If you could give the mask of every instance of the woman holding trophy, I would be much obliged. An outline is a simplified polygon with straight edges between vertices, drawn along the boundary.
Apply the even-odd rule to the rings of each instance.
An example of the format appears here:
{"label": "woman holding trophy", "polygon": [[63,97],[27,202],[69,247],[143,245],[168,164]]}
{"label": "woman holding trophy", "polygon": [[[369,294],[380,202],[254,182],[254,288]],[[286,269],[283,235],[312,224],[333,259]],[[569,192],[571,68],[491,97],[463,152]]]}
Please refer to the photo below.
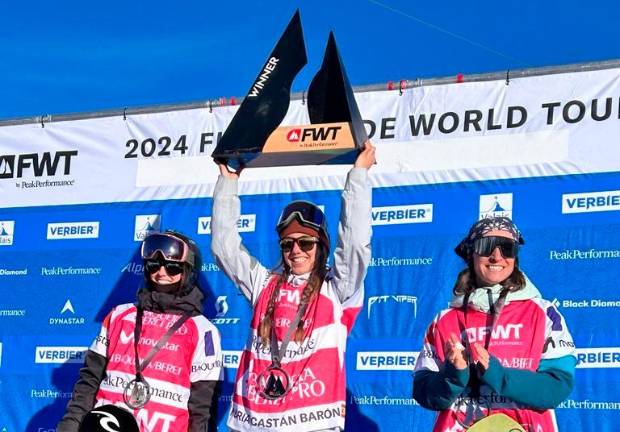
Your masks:
{"label": "woman holding trophy", "polygon": [[251,256],[242,244],[236,225],[240,215],[240,202],[237,192],[239,172],[230,172],[227,166],[219,163],[220,175],[215,187],[212,217],[212,251],[220,267],[237,286],[253,307],[250,334],[241,358],[234,387],[228,425],[232,431],[338,431],[344,429],[346,385],[344,359],[347,337],[363,304],[363,283],[370,258],[371,216],[371,188],[368,181],[368,170],[375,162],[375,148],[368,141],[360,154],[348,174],[343,194],[333,268],[327,268],[330,244],[325,215],[315,204],[305,201],[294,201],[285,207],[276,226],[281,252],[281,264],[273,272]]}

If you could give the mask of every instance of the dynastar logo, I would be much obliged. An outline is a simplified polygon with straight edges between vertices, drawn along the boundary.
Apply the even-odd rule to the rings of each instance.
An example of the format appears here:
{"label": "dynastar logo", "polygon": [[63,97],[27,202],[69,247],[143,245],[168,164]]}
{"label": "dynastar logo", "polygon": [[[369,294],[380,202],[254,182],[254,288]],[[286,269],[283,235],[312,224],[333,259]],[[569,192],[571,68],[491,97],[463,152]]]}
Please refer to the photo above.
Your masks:
{"label": "dynastar logo", "polygon": [[31,174],[36,177],[49,176],[54,176],[60,168],[63,175],[69,175],[71,166],[71,157],[79,155],[77,150],[65,151],[23,154],[17,155],[0,155],[0,179],[7,178],[21,178],[26,174]]}
{"label": "dynastar logo", "polygon": [[269,79],[276,67],[279,59],[275,57],[271,57],[267,62],[264,67],[262,72],[259,76],[257,80],[252,87],[248,97],[257,97],[260,93]]}
{"label": "dynastar logo", "polygon": [[153,214],[151,215],[136,215],[135,220],[134,241],[142,241],[149,235],[156,232],[160,232],[161,220],[161,215],[157,214]]}
{"label": "dynastar logo", "polygon": [[49,325],[85,325],[85,318],[82,316],[75,316],[75,310],[73,305],[70,299],[67,299],[60,311],[60,316],[52,317],[49,318]]}
{"label": "dynastar logo", "polygon": [[503,194],[480,195],[479,210],[480,211],[479,216],[480,219],[496,217],[505,217],[512,218],[513,198],[513,193],[505,193]]}
{"label": "dynastar logo", "polygon": [[412,305],[413,309],[413,318],[415,319],[417,316],[417,297],[409,295],[384,295],[380,296],[372,296],[368,297],[367,305],[368,309],[367,315],[370,320],[373,305],[377,305],[391,303],[404,304],[408,304]]}
{"label": "dynastar logo", "polygon": [[0,221],[0,246],[9,246],[13,244],[14,231],[14,227],[15,221]]}

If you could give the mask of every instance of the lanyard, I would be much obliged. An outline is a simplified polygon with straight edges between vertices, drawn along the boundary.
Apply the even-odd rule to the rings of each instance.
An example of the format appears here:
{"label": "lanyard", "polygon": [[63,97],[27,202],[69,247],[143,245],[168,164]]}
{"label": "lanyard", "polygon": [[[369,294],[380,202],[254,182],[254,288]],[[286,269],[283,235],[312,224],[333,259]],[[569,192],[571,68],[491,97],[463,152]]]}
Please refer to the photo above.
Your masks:
{"label": "lanyard", "polygon": [[185,321],[191,317],[189,311],[184,314],[173,324],[159,341],[153,346],[144,359],[140,363],[138,352],[138,343],[140,336],[144,311],[140,306],[137,310],[135,327],[134,332],[134,347],[135,359],[136,379],[139,381],[144,381],[142,372],[148,365],[157,352],[161,349],[175,332],[182,326]]}
{"label": "lanyard", "polygon": [[275,326],[272,327],[271,338],[270,342],[271,346],[272,365],[279,368],[281,364],[281,360],[284,356],[286,352],[287,347],[294,331],[298,325],[307,308],[308,304],[305,303],[300,306],[283,339],[279,348],[278,348],[275,330]]}

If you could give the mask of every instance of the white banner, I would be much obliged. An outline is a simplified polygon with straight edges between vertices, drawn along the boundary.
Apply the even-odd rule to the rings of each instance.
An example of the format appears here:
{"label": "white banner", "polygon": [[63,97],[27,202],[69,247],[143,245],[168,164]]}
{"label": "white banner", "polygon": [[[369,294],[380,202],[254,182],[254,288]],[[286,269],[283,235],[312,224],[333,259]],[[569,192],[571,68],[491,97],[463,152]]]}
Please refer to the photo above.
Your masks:
{"label": "white banner", "polygon": [[[476,82],[414,88],[403,92],[383,91],[361,93],[356,96],[371,139],[377,146],[377,165],[373,172],[374,186],[387,186],[620,171],[620,156],[616,141],[620,133],[620,85],[618,68],[598,71],[570,73],[513,79],[508,86],[504,81]],[[147,114],[47,123],[0,127],[0,193],[3,207],[11,207],[153,200],[210,196],[218,172],[209,155],[238,107],[218,107]],[[242,174],[241,193],[248,194],[342,188],[347,166],[250,168]],[[294,100],[283,124],[295,125],[309,122],[305,106]]]}

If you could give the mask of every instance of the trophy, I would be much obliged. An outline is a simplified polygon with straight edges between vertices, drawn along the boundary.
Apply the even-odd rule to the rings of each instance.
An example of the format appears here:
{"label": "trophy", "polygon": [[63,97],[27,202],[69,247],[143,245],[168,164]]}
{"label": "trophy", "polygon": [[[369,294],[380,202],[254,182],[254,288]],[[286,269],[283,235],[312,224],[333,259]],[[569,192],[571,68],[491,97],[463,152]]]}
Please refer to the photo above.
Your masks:
{"label": "trophy", "polygon": [[307,61],[299,11],[297,11],[270,55],[217,145],[211,156],[216,160],[226,163],[230,168],[330,164],[352,164],[368,138],[332,32],[330,33],[321,67],[312,80],[307,93],[307,102],[310,125],[280,126],[290,104],[290,94],[292,81]]}

